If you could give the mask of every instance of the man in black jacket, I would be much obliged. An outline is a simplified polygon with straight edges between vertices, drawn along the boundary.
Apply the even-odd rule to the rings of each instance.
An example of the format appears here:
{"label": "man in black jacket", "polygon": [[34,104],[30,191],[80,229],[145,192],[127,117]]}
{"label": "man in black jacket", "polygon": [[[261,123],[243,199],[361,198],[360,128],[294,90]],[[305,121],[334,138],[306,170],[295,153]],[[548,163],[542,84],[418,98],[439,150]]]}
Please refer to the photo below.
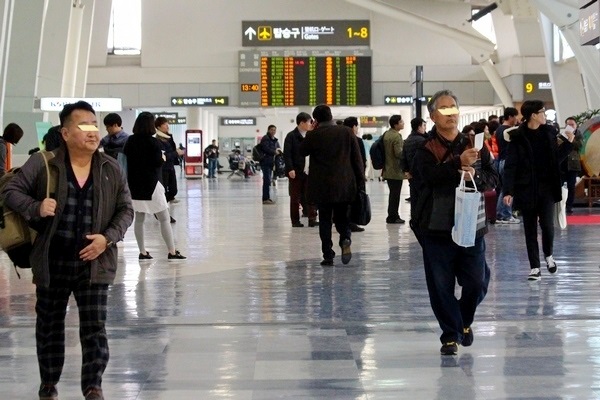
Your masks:
{"label": "man in black jacket", "polygon": [[[485,245],[484,236],[487,232],[486,219],[482,218],[477,227],[475,243],[470,247],[461,247],[453,241],[451,233],[454,224],[455,192],[464,171],[470,173],[469,184],[472,176],[479,192],[495,187],[499,179],[486,146],[477,152],[469,138],[458,131],[459,112],[457,99],[451,91],[444,90],[434,94],[427,106],[432,120],[435,124],[425,143],[417,149],[411,170],[415,187],[411,204],[411,226],[422,248],[426,281],[432,309],[442,330],[440,351],[442,355],[453,355],[457,353],[459,344],[470,346],[473,341],[473,332],[471,327],[477,307],[486,295],[490,276],[490,272],[485,257]],[[461,286],[460,300],[455,297],[455,287],[457,280]]]}
{"label": "man in black jacket", "polygon": [[305,208],[304,213],[308,216],[309,220],[308,224],[311,227],[317,226],[316,218],[317,214],[314,206],[306,202],[306,189],[308,180],[306,159],[300,152],[300,145],[307,133],[313,129],[313,121],[311,116],[307,112],[302,112],[297,115],[296,120],[297,125],[295,129],[288,133],[284,142],[284,151],[283,155],[285,162],[285,171],[289,179],[290,207],[290,214],[291,222],[293,227],[301,227],[305,226],[300,222],[300,214],[299,210],[301,203]]}
{"label": "man in black jacket", "polygon": [[404,171],[409,181],[410,196],[407,200],[408,202],[412,198],[413,192],[413,185],[410,183],[412,179],[410,172],[415,154],[418,148],[422,146],[426,139],[426,122],[422,118],[418,117],[411,120],[411,133],[404,142],[402,154],[402,163],[404,167]]}
{"label": "man in black jacket", "polygon": [[277,129],[275,125],[268,125],[267,134],[263,136],[259,144],[261,150],[264,156],[260,162],[261,170],[263,174],[262,197],[262,202],[267,205],[276,203],[270,198],[270,189],[272,176],[274,165],[274,158],[280,146],[278,140],[275,136]]}
{"label": "man in black jacket", "polygon": [[562,199],[560,170],[559,165],[571,152],[574,132],[567,132],[565,137],[557,138],[555,129],[546,123],[544,103],[538,100],[533,100],[522,103],[521,111],[524,121],[517,129],[510,131],[510,144],[507,148],[503,180],[504,204],[521,211],[530,270],[527,280],[536,281],[541,279],[539,248],[537,236],[537,228],[538,220],[542,234],[542,246],[548,272],[552,274],[557,272],[557,266],[553,256],[554,222],[554,205]]}

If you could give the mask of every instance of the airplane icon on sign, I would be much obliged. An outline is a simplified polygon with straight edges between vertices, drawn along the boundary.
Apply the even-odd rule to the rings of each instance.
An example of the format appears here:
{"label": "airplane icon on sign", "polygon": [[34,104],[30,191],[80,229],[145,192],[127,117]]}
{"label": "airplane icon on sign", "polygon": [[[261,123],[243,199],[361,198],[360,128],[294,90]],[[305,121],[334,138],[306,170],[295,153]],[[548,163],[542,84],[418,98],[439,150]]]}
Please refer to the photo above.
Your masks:
{"label": "airplane icon on sign", "polygon": [[258,39],[264,41],[266,41],[271,40],[272,36],[272,30],[271,26],[259,26],[258,29]]}

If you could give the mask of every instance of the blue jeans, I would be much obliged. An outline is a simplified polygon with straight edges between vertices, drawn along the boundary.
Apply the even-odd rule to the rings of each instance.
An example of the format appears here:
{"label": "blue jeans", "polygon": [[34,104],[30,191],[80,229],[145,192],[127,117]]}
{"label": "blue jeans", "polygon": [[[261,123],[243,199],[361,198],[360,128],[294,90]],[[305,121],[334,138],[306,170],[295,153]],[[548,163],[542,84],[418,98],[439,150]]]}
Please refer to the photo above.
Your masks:
{"label": "blue jeans", "polygon": [[214,178],[218,163],[218,159],[216,158],[209,158],[208,161],[208,177],[210,178]]}
{"label": "blue jeans", "polygon": [[[504,194],[502,190],[498,193],[497,206],[497,213],[496,217],[499,219],[506,220],[512,217],[512,206],[507,206],[503,200]],[[498,168],[498,173],[502,181],[504,170],[505,160],[500,160]]]}
{"label": "blue jeans", "polygon": [[[450,237],[440,237],[425,235],[420,235],[420,242],[422,247],[426,279],[431,306],[443,333],[440,337],[442,343],[453,342],[461,343],[463,338],[463,328],[470,327],[473,322],[476,309],[486,295],[490,278],[490,271],[485,258],[485,242],[483,237],[475,239],[475,246],[466,248],[456,245]],[[455,279],[463,289],[459,300],[455,297]]]}
{"label": "blue jeans", "polygon": [[261,163],[261,169],[263,174],[262,197],[263,201],[270,199],[270,190],[272,177],[273,167],[273,163]]}

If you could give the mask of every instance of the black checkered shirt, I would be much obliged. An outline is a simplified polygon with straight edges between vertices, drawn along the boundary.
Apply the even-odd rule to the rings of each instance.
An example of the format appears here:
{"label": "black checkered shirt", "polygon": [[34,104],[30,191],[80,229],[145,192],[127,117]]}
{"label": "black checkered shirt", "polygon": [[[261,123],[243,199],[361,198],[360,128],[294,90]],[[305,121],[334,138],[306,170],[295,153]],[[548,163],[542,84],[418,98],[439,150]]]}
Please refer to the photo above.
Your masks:
{"label": "black checkered shirt", "polygon": [[91,172],[85,184],[80,188],[70,163],[66,163],[67,170],[68,192],[65,206],[50,246],[50,268],[51,286],[63,286],[76,281],[89,280],[90,274],[89,263],[80,259],[79,252],[90,243],[84,236],[92,232],[93,200],[93,192],[92,187],[93,181]]}

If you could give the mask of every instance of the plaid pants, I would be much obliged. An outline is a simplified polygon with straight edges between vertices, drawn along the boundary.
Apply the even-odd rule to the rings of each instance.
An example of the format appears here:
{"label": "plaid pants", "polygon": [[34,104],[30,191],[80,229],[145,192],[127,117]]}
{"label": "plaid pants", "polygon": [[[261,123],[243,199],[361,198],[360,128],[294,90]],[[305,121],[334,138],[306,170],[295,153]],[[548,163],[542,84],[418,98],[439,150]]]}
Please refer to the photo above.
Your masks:
{"label": "plaid pants", "polygon": [[101,388],[102,376],[109,359],[109,351],[105,327],[105,323],[107,316],[107,307],[108,285],[92,285],[85,283],[74,283],[72,287],[51,287],[47,288],[38,286],[36,290],[37,299],[36,306],[36,335],[37,353],[41,379],[42,384],[57,384],[60,378],[64,364],[65,350],[65,318],[69,297],[72,292],[76,300],[79,316],[79,331],[82,353],[81,388],[84,393],[91,388]]}

